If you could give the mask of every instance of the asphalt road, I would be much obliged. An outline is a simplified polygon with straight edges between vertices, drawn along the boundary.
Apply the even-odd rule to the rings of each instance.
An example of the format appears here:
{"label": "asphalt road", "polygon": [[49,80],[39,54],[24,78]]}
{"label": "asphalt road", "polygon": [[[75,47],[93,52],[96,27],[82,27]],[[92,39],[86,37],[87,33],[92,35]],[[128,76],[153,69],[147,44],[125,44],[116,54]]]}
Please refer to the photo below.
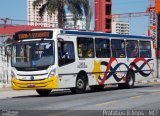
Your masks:
{"label": "asphalt road", "polygon": [[139,85],[132,89],[118,89],[118,87],[109,87],[100,92],[91,92],[89,89],[86,93],[82,94],[71,94],[71,92],[67,90],[62,92],[52,92],[50,96],[46,97],[40,97],[38,94],[21,96],[18,95],[14,97],[2,99],[0,99],[0,110],[1,108],[0,116],[1,114],[5,116],[7,116],[4,114],[13,114],[16,116],[20,116],[22,115],[27,116],[31,115],[44,116],[42,115],[49,116],[83,116],[87,115],[90,116],[90,115],[94,116],[117,115],[134,115],[134,116],[138,115],[142,116],[151,115],[151,116],[160,115],[160,111],[157,110],[160,109],[160,84],[149,84],[147,85]]}

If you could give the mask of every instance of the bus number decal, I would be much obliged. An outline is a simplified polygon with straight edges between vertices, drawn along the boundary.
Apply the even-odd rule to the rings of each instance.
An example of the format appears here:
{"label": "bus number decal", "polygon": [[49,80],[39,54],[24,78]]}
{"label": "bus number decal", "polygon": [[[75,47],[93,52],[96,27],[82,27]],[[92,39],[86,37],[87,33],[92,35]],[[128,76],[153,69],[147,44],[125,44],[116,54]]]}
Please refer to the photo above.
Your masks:
{"label": "bus number decal", "polygon": [[79,68],[87,68],[87,64],[86,66],[85,62],[80,62],[78,66],[76,67]]}

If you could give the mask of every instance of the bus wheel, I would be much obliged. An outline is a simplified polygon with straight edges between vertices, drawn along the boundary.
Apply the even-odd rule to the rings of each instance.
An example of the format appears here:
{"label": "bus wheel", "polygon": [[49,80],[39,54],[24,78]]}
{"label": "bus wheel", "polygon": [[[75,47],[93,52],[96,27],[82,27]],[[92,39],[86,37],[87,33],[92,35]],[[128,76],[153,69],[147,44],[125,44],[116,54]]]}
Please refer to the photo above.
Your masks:
{"label": "bus wheel", "polygon": [[104,85],[92,85],[94,86],[90,86],[91,91],[102,91],[104,89]]}
{"label": "bus wheel", "polygon": [[41,96],[48,96],[51,92],[53,90],[47,90],[37,89],[36,92]]}
{"label": "bus wheel", "polygon": [[72,88],[70,88],[71,92],[74,94],[84,93],[86,89],[86,81],[85,76],[81,75],[79,75],[76,81],[76,87]]}
{"label": "bus wheel", "polygon": [[122,83],[118,84],[118,87],[122,89],[129,89],[134,87],[134,84],[135,80],[133,72],[129,71],[127,74],[126,78],[126,82],[124,83]]}

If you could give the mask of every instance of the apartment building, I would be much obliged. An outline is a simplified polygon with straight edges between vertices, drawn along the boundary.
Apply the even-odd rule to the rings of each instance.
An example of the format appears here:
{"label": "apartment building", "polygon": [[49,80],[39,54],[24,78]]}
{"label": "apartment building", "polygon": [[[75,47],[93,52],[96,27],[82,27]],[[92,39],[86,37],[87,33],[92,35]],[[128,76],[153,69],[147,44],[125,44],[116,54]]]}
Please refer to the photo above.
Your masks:
{"label": "apartment building", "polygon": [[127,22],[121,21],[117,21],[113,20],[112,23],[112,33],[117,34],[129,35],[130,30],[129,32],[130,27],[129,29],[129,23]]}
{"label": "apartment building", "polygon": [[40,17],[39,13],[39,9],[43,6],[41,5],[46,2],[46,0],[43,0],[43,3],[41,4],[40,3],[38,7],[37,5],[34,9],[33,2],[36,0],[27,0],[27,13],[28,25],[33,26],[49,27],[57,27],[58,25],[57,17],[57,13],[49,15],[46,11],[43,16],[44,17]]}
{"label": "apartment building", "polygon": [[84,16],[82,16],[82,18],[78,20],[77,21],[76,25],[74,25],[73,16],[71,13],[67,13],[66,16],[65,28],[70,29],[75,29],[86,30],[86,17]]}

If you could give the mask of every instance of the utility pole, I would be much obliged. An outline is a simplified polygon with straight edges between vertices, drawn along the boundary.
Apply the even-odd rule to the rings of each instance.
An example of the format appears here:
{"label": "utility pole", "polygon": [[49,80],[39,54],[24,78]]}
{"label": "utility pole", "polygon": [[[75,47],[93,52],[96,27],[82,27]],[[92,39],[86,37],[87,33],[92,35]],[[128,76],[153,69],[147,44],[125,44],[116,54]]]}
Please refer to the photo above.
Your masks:
{"label": "utility pole", "polygon": [[158,66],[157,70],[158,74],[158,79],[160,76],[159,70],[160,68],[160,60],[159,62],[160,58],[160,0],[155,0],[155,9],[154,7],[155,12],[157,15],[157,64]]}
{"label": "utility pole", "polygon": [[158,67],[157,71],[158,73],[158,79],[160,76],[159,70],[160,68],[160,14],[157,14],[157,20],[158,18],[157,23],[157,61],[158,65],[157,63]]}

